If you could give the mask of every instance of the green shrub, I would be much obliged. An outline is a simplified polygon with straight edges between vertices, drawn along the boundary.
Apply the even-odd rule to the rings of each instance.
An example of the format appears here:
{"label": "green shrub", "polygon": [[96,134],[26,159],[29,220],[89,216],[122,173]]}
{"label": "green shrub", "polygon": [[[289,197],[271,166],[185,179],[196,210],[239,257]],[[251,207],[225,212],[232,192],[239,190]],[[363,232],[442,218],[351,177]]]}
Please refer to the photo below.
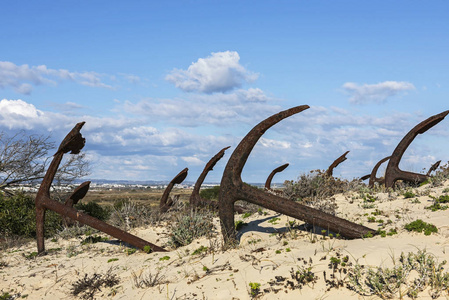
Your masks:
{"label": "green shrub", "polygon": [[250,293],[252,297],[254,297],[258,295],[260,291],[260,285],[261,287],[260,283],[256,283],[250,282],[249,285],[251,290]]}
{"label": "green shrub", "polygon": [[198,255],[204,253],[206,253],[208,251],[208,247],[202,246],[201,246],[193,252],[192,255]]}
{"label": "green shrub", "polygon": [[107,221],[109,219],[111,212],[109,209],[104,208],[98,204],[92,201],[85,204],[83,203],[78,203],[75,207],[76,209],[81,210],[87,214],[98,219],[103,221]]}
{"label": "green shrub", "polygon": [[220,188],[220,186],[214,186],[214,187],[201,190],[199,194],[201,198],[210,200],[214,200],[218,199]]}
{"label": "green shrub", "polygon": [[235,230],[238,231],[243,228],[243,227],[248,225],[249,224],[241,220],[239,220],[235,222]]}
{"label": "green shrub", "polygon": [[[11,196],[6,196],[0,193],[0,235],[7,236],[36,237],[36,219],[34,199],[29,196],[22,194],[18,194]],[[50,237],[56,234],[60,230],[62,229],[62,220],[61,216],[54,212],[47,209],[45,220],[45,237]]]}
{"label": "green shrub", "polygon": [[441,196],[437,198],[429,195],[434,201],[435,202],[431,205],[427,207],[425,207],[425,209],[429,209],[433,211],[441,210],[445,210],[449,207],[446,205],[441,205],[441,203],[449,203],[449,195],[441,195]]}
{"label": "green shrub", "polygon": [[418,219],[408,224],[406,224],[404,228],[409,231],[415,231],[420,233],[424,231],[425,236],[426,235],[430,235],[433,232],[437,233],[439,231],[438,230],[435,225],[428,223],[425,222],[420,219]]}
{"label": "green shrub", "polygon": [[404,193],[404,197],[405,199],[412,198],[416,196],[413,192],[409,191],[408,191]]}

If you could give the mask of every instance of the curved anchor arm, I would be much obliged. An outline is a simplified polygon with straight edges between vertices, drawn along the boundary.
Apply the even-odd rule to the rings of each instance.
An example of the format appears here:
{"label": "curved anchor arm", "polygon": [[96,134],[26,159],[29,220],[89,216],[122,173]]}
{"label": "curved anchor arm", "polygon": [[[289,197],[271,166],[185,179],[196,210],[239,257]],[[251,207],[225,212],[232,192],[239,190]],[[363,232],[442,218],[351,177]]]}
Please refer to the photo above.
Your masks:
{"label": "curved anchor arm", "polygon": [[166,212],[173,204],[173,202],[168,200],[169,195],[175,184],[179,184],[182,183],[187,176],[188,172],[188,168],[185,168],[179,173],[175,176],[166,188],[160,200],[160,211],[162,212]]}
{"label": "curved anchor arm", "polygon": [[287,163],[285,164],[280,166],[273,170],[268,177],[265,184],[265,188],[268,190],[271,190],[271,183],[274,176],[276,174],[283,171],[284,170],[289,166],[289,163]]}
{"label": "curved anchor arm", "polygon": [[85,182],[84,182],[74,190],[72,194],[66,199],[65,204],[66,205],[73,207],[75,205],[79,202],[79,200],[83,199],[87,193],[89,189],[91,181],[87,181]]}
{"label": "curved anchor arm", "polygon": [[206,200],[201,198],[199,194],[201,186],[205,179],[209,171],[213,170],[213,168],[216,164],[224,155],[226,150],[230,148],[230,146],[229,146],[222,149],[213,157],[210,160],[206,165],[196,182],[193,190],[189,200],[191,207],[195,207],[199,205],[200,203],[204,203],[207,202]]}
{"label": "curved anchor arm", "polygon": [[399,164],[402,157],[404,153],[408,147],[412,142],[417,135],[425,132],[437,124],[442,121],[449,112],[448,110],[438,114],[430,117],[417,125],[407,133],[397,146],[393,152],[390,159],[386,170],[385,179],[385,187],[393,187],[397,180],[404,180],[409,181],[422,182],[426,180],[428,176],[422,174],[403,171],[399,169]]}
{"label": "curved anchor arm", "polygon": [[341,163],[347,159],[346,156],[350,151],[346,151],[346,152],[334,161],[325,172],[326,176],[331,177],[333,176],[333,172],[334,168],[335,168]]}
{"label": "curved anchor arm", "polygon": [[234,214],[234,202],[238,200],[243,200],[248,201],[287,215],[338,233],[347,238],[358,238],[368,233],[374,233],[374,230],[325,213],[320,211],[300,204],[259,190],[243,183],[241,179],[241,173],[249,155],[257,142],[264,133],[271,127],[282,120],[290,116],[309,108],[309,105],[302,105],[283,111],[268,118],[256,125],[242,140],[232,154],[227,164],[222,177],[219,199],[219,215],[221,223],[221,228],[224,240],[230,242],[235,241]]}
{"label": "curved anchor arm", "polygon": [[370,175],[369,176],[369,187],[373,187],[375,182],[382,184],[385,179],[379,178],[376,177],[377,172],[382,163],[383,163],[389,159],[390,159],[391,155],[380,160],[374,167]]}

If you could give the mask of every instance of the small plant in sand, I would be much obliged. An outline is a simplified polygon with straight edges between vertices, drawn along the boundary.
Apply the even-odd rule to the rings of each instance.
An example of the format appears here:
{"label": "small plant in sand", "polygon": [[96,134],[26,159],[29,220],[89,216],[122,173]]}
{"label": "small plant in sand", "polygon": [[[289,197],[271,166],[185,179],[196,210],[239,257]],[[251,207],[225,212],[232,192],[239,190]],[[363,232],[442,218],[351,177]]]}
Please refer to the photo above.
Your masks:
{"label": "small plant in sand", "polygon": [[269,281],[270,289],[263,289],[267,292],[272,291],[276,293],[283,289],[291,289],[289,290],[302,289],[306,285],[313,285],[318,281],[318,276],[313,272],[313,268],[312,264],[313,262],[311,258],[307,261],[302,258],[298,258],[298,261],[303,263],[304,266],[301,265],[297,267],[296,271],[292,268],[290,271],[290,279],[282,276],[275,276],[275,279]]}
{"label": "small plant in sand", "polygon": [[250,289],[250,293],[251,297],[255,297],[259,294],[260,290],[260,285],[261,287],[260,283],[256,283],[250,282],[249,285]]}
{"label": "small plant in sand", "polygon": [[448,205],[440,205],[443,204],[449,203],[449,195],[442,195],[439,197],[438,198],[430,195],[428,196],[434,200],[433,204],[425,208],[430,210],[433,211],[442,210],[446,210],[448,207]]}
{"label": "small plant in sand", "polygon": [[111,274],[111,269],[104,274],[95,273],[91,275],[85,274],[83,278],[79,279],[74,283],[72,285],[72,293],[73,295],[83,299],[94,299],[94,294],[101,290],[102,287],[112,287],[118,284],[120,281],[119,277],[115,274]]}
{"label": "small plant in sand", "polygon": [[208,251],[209,250],[208,247],[202,246],[201,246],[200,247],[193,251],[191,255],[199,255],[206,254]]}
{"label": "small plant in sand", "polygon": [[169,282],[166,280],[164,275],[160,275],[160,270],[157,270],[153,275],[151,272],[144,276],[142,271],[138,275],[134,272],[132,272],[133,283],[134,287],[141,288],[148,288],[156,286],[167,283]]}
{"label": "small plant in sand", "polygon": [[405,225],[404,227],[407,231],[411,231],[420,232],[418,233],[424,232],[425,235],[429,235],[432,233],[437,233],[438,231],[437,227],[435,225],[428,223],[425,222],[420,219],[418,219],[414,221]]}
{"label": "small plant in sand", "polygon": [[405,199],[412,198],[416,196],[412,191],[406,191],[403,195]]}
{"label": "small plant in sand", "polygon": [[395,228],[390,228],[388,232],[385,230],[379,229],[377,232],[377,234],[384,238],[384,237],[389,236],[391,236],[397,234],[397,229]]}

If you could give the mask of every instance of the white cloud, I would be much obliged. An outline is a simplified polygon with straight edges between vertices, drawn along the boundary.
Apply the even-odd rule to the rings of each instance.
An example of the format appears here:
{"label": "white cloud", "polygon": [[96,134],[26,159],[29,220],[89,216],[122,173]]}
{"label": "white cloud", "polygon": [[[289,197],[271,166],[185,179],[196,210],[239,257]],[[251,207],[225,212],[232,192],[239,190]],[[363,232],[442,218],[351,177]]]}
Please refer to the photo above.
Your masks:
{"label": "white cloud", "polygon": [[11,62],[5,61],[0,61],[0,88],[5,88],[12,87],[17,93],[26,94],[30,94],[32,91],[33,85],[56,85],[58,81],[66,80],[76,82],[80,84],[92,87],[112,88],[112,86],[105,84],[102,80],[103,75],[93,72],[73,72],[63,69],[50,69],[43,65],[29,67],[31,66],[24,64],[19,66]]}
{"label": "white cloud", "polygon": [[0,125],[10,128],[10,129],[17,128],[31,129],[38,119],[42,118],[45,114],[39,110],[33,105],[21,100],[10,100],[4,99],[0,101]]}
{"label": "white cloud", "polygon": [[208,58],[201,58],[196,62],[192,63],[187,70],[175,69],[168,75],[166,76],[166,80],[174,83],[176,87],[184,91],[191,92],[193,91],[206,93],[225,92],[232,90],[239,87],[245,82],[251,82],[257,79],[258,75],[248,71],[239,63],[240,58],[238,53],[234,51],[227,51],[212,53]]}
{"label": "white cloud", "polygon": [[203,166],[205,165],[205,162],[204,162],[196,156],[191,156],[187,157],[181,157],[183,161],[185,161],[188,165]]}
{"label": "white cloud", "polygon": [[[225,111],[227,115],[213,123],[217,125],[213,135],[210,130],[211,126],[192,128],[179,126],[173,127],[177,118],[187,117],[180,113],[160,123],[154,121],[155,114],[150,117],[137,115],[108,117],[97,117],[75,114],[55,113],[39,109],[32,104],[21,100],[10,100],[4,99],[0,101],[0,131],[13,132],[23,129],[36,133],[46,134],[50,131],[55,142],[59,143],[77,122],[87,121],[81,132],[86,139],[85,153],[94,158],[93,173],[92,178],[141,179],[170,179],[183,168],[189,167],[189,180],[195,180],[202,170],[206,162],[221,149],[227,146],[232,147],[207,180],[219,182],[226,160],[246,133],[259,122],[282,109],[257,102],[251,102],[250,109],[237,110],[245,102],[234,94],[221,98],[216,95],[201,95],[199,102],[205,104],[224,99],[225,104],[216,108],[223,111],[230,104],[234,109]],[[254,182],[262,182],[271,170],[280,164],[287,162],[291,164],[285,175],[285,179],[292,179],[304,172],[318,168],[325,169],[339,156],[346,151],[351,151],[351,156],[336,171],[335,175],[361,176],[367,174],[378,160],[391,154],[397,144],[408,131],[425,118],[411,113],[391,113],[381,118],[364,114],[352,114],[344,110],[312,106],[310,109],[284,120],[266,132],[252,152],[244,173]],[[445,144],[436,146],[435,141],[443,143],[447,140],[444,130],[444,124],[440,124],[442,131],[432,130],[416,139],[402,159],[407,164],[403,170],[409,170],[410,163],[415,168],[428,167],[435,157],[447,162],[448,158],[444,152]],[[208,111],[201,106],[197,112],[204,113],[196,119],[207,118]],[[419,162],[418,157],[423,157],[426,161]],[[432,139],[432,143],[428,143],[428,138]],[[144,105],[152,106],[151,102]]]}
{"label": "white cloud", "polygon": [[342,86],[346,92],[351,96],[349,100],[351,103],[360,104],[374,102],[380,103],[384,102],[388,98],[394,96],[402,92],[415,89],[414,85],[408,82],[386,81],[381,83],[373,84],[367,84],[359,85],[355,83],[351,82],[347,82]]}
{"label": "white cloud", "polygon": [[260,144],[264,147],[274,149],[279,149],[283,148],[286,149],[291,148],[291,144],[289,142],[281,141],[271,139],[263,138],[264,137],[260,138]]}
{"label": "white cloud", "polygon": [[265,95],[261,89],[251,89],[245,90],[239,89],[234,92],[225,94],[222,93],[201,95],[196,94],[188,96],[186,99],[179,98],[173,99],[146,99],[136,103],[125,101],[123,105],[118,106],[117,111],[150,117],[155,121],[161,120],[173,124],[184,126],[193,127],[202,126],[206,124],[221,126],[233,126],[239,123],[253,124],[267,117],[271,114],[281,110],[280,106],[266,103],[273,99]]}

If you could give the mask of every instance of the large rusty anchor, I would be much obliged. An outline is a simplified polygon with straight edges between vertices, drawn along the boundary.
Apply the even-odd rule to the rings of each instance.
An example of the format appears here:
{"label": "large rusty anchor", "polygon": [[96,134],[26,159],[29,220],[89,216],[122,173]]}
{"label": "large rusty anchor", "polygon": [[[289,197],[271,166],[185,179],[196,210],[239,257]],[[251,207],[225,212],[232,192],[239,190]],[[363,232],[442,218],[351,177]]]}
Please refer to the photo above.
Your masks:
{"label": "large rusty anchor", "polygon": [[224,155],[226,150],[230,148],[230,146],[229,146],[222,149],[213,157],[212,157],[206,165],[196,182],[193,190],[189,200],[191,207],[204,206],[209,206],[213,204],[208,201],[208,200],[201,198],[199,194],[201,186],[205,179],[209,171],[213,170],[213,168],[216,164]]}
{"label": "large rusty anchor", "polygon": [[187,176],[188,172],[188,168],[185,168],[179,173],[175,176],[166,188],[160,200],[160,210],[162,213],[167,212],[169,208],[173,205],[175,201],[173,199],[169,199],[169,195],[175,184],[179,184],[182,183]]}
{"label": "large rusty anchor", "polygon": [[45,213],[47,209],[54,211],[62,216],[92,227],[143,250],[146,250],[146,246],[150,246],[152,251],[167,251],[162,248],[137,237],[86,214],[72,207],[79,200],[84,197],[89,187],[89,182],[82,183],[67,200],[65,205],[50,198],[50,188],[56,173],[61,162],[64,154],[70,152],[73,154],[79,153],[84,146],[85,140],[81,135],[80,130],[86,122],[80,122],[72,129],[62,142],[58,150],[55,154],[42,182],[35,199],[36,215],[36,232],[38,253],[42,253],[45,251],[44,238],[44,229]]}
{"label": "large rusty anchor", "polygon": [[333,172],[334,168],[335,168],[341,163],[347,159],[346,156],[350,151],[346,151],[346,152],[334,161],[325,172],[326,176],[331,177],[333,176]]}
{"label": "large rusty anchor", "polygon": [[385,177],[385,187],[393,187],[397,180],[402,180],[412,182],[421,183],[425,181],[428,177],[427,175],[405,171],[399,170],[399,164],[402,157],[404,153],[408,147],[412,142],[417,135],[425,132],[437,124],[442,121],[449,112],[449,109],[439,114],[432,116],[418,124],[411,130],[407,133],[397,146],[393,152],[390,159],[386,170]]}
{"label": "large rusty anchor", "polygon": [[241,178],[241,173],[250,153],[261,136],[271,127],[282,120],[290,116],[309,108],[309,105],[302,105],[278,113],[264,120],[254,127],[242,140],[232,154],[225,168],[222,179],[219,197],[219,215],[221,223],[221,228],[224,240],[231,243],[236,241],[234,219],[234,203],[238,200],[244,200],[261,206],[266,208],[304,221],[308,223],[339,234],[344,237],[349,238],[359,238],[369,233],[375,234],[375,231],[369,228],[323,212],[318,210],[269,193],[264,192],[244,183]]}
{"label": "large rusty anchor", "polygon": [[284,164],[276,168],[271,172],[266,181],[265,185],[265,189],[267,190],[271,190],[271,183],[274,176],[276,174],[283,171],[284,170],[289,166],[289,163]]}

